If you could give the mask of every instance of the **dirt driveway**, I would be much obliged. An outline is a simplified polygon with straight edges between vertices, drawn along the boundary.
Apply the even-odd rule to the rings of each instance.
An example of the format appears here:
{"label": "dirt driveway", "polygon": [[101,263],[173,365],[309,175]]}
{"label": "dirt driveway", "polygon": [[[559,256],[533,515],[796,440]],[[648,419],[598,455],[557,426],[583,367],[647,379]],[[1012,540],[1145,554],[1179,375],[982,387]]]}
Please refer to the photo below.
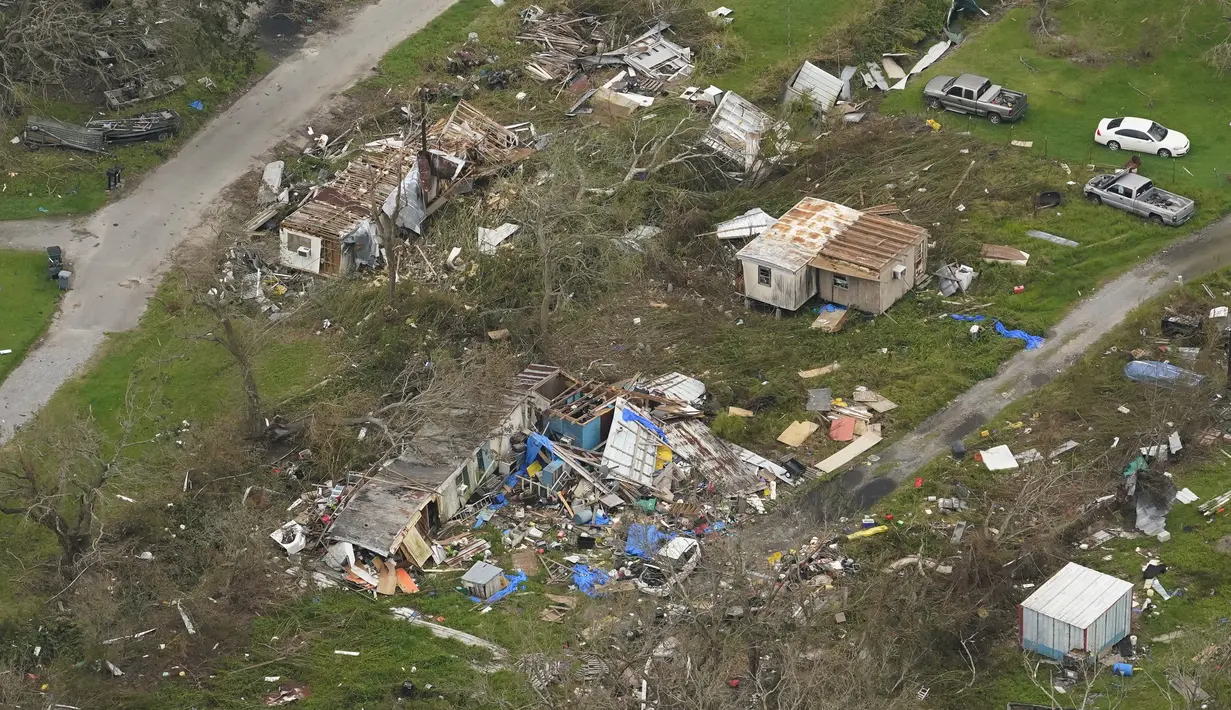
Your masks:
{"label": "dirt driveway", "polygon": [[1047,342],[1041,349],[1021,352],[1002,365],[997,375],[975,385],[885,450],[877,452],[882,459],[874,466],[858,466],[812,491],[802,504],[805,513],[821,520],[839,512],[866,508],[886,495],[931,460],[949,450],[950,443],[977,430],[1011,402],[1051,381],[1056,375],[1071,366],[1089,347],[1123,320],[1135,308],[1177,284],[1177,278],[1193,279],[1231,265],[1231,215],[1177,242],[1106,285],[1080,303],[1047,334]]}
{"label": "dirt driveway", "polygon": [[51,243],[63,246],[75,272],[75,288],[67,294],[45,338],[0,385],[0,444],[11,438],[13,430],[34,416],[62,383],[79,371],[97,350],[107,332],[127,330],[138,324],[172,249],[200,229],[209,207],[229,183],[260,163],[259,157],[305,124],[328,99],[362,78],[390,48],[415,32],[451,5],[453,0],[381,0],[358,11],[336,31],[316,35],[195,136],[178,155],[147,176],[130,194],[83,220],[72,222],[0,222],[0,247],[40,249]]}

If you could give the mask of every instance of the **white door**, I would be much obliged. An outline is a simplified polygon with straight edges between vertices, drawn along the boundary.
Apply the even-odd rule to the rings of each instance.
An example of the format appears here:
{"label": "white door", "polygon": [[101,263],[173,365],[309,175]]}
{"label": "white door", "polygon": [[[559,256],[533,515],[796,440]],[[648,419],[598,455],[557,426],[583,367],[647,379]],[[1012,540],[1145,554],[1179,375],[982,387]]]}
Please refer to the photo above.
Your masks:
{"label": "white door", "polygon": [[1122,129],[1117,132],[1117,136],[1123,149],[1141,152],[1153,153],[1152,142],[1148,136],[1144,132],[1132,129]]}

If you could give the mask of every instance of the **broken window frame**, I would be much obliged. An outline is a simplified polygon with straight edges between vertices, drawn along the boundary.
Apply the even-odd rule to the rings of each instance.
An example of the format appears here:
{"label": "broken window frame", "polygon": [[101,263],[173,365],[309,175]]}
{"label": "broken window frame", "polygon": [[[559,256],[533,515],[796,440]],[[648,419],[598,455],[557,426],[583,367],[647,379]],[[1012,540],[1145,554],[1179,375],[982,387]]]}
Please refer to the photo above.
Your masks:
{"label": "broken window frame", "polygon": [[769,267],[757,265],[757,277],[758,285],[769,287],[772,287],[772,271]]}
{"label": "broken window frame", "polygon": [[832,284],[835,289],[841,289],[845,290],[849,289],[849,281],[848,277],[836,274],[832,275]]}

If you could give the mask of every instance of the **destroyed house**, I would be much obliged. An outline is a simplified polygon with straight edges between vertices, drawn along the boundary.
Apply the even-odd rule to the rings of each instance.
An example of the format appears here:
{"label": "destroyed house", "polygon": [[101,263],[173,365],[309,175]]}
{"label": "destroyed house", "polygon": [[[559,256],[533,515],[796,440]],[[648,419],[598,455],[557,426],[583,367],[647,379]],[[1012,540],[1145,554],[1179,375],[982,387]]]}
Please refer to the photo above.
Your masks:
{"label": "destroyed house", "polygon": [[280,224],[280,262],[287,267],[317,275],[334,276],[350,272],[358,265],[376,265],[381,248],[377,223],[380,213],[395,220],[397,225],[418,233],[422,221],[454,195],[472,188],[475,181],[531,154],[534,149],[521,146],[518,135],[483,114],[462,100],[446,118],[439,121],[427,132],[427,152],[419,160],[419,141],[381,140],[370,144],[326,185],[316,190],[308,200]]}
{"label": "destroyed house", "polygon": [[808,197],[800,201],[765,232],[751,241],[737,253],[741,265],[744,297],[782,309],[796,311],[816,295],[829,302],[875,314],[883,313],[916,284],[925,274],[929,233],[922,228],[877,214],[872,214],[821,199]]}
{"label": "destroyed house", "polygon": [[[385,462],[360,484],[335,517],[328,534],[332,540],[348,542],[386,557],[398,552],[422,567],[432,555],[431,535],[441,524],[459,513],[473,493],[499,469],[501,460],[513,459],[512,436],[534,426],[536,414],[527,392],[506,391],[501,398],[502,406],[499,412],[481,412],[472,408],[453,412],[450,425],[429,425],[415,435],[406,453]],[[494,413],[499,421],[484,438],[477,440],[472,428],[474,422]]]}

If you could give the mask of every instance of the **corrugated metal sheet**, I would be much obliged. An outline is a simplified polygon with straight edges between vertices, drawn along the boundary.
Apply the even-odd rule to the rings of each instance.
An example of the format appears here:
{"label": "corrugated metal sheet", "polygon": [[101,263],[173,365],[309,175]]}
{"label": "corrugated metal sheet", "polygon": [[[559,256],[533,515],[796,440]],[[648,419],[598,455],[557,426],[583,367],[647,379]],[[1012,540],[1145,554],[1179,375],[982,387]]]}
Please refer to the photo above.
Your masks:
{"label": "corrugated metal sheet", "polygon": [[625,408],[649,420],[646,414],[623,398],[616,398],[614,405],[614,416],[603,452],[601,462],[612,474],[640,485],[653,486],[656,469],[657,449],[662,442],[658,435],[635,421],[625,421],[624,416]]}
{"label": "corrugated metal sheet", "polygon": [[776,477],[786,480],[790,478],[786,468],[756,453],[730,442],[724,442],[750,469],[758,472],[763,469],[767,471]]}
{"label": "corrugated metal sheet", "polygon": [[737,256],[794,271],[801,267],[801,256],[808,255],[807,262],[819,258],[823,263],[812,263],[819,268],[830,271],[834,261],[849,264],[860,274],[866,273],[874,278],[889,262],[900,261],[911,246],[928,241],[928,232],[919,227],[878,215],[867,214],[846,206],[817,198],[808,197],[799,202],[762,235],[741,249]]}
{"label": "corrugated metal sheet", "polygon": [[663,375],[647,383],[645,388],[649,393],[676,400],[688,404],[692,404],[701,400],[706,394],[706,387],[704,383],[694,378],[676,372]]}
{"label": "corrugated metal sheet", "polygon": [[755,237],[761,235],[775,223],[776,219],[759,208],[754,208],[740,216],[718,224],[716,228],[717,238],[721,240],[744,239]]}
{"label": "corrugated metal sheet", "polygon": [[834,76],[810,63],[805,61],[795,74],[787,87],[785,103],[789,103],[797,99],[805,97],[809,99],[821,113],[826,113],[834,106],[843,88],[843,79]]}
{"label": "corrugated metal sheet", "polygon": [[702,420],[690,419],[670,423],[664,427],[669,444],[682,460],[678,465],[701,478],[715,483],[721,491],[728,494],[745,493],[762,489],[764,485],[757,473],[751,471],[727,444],[716,436]]}
{"label": "corrugated metal sheet", "polygon": [[1021,603],[1020,635],[1023,648],[1056,658],[1075,648],[1098,654],[1128,634],[1131,626],[1131,609],[1133,584],[1074,563],[1070,563]]}

